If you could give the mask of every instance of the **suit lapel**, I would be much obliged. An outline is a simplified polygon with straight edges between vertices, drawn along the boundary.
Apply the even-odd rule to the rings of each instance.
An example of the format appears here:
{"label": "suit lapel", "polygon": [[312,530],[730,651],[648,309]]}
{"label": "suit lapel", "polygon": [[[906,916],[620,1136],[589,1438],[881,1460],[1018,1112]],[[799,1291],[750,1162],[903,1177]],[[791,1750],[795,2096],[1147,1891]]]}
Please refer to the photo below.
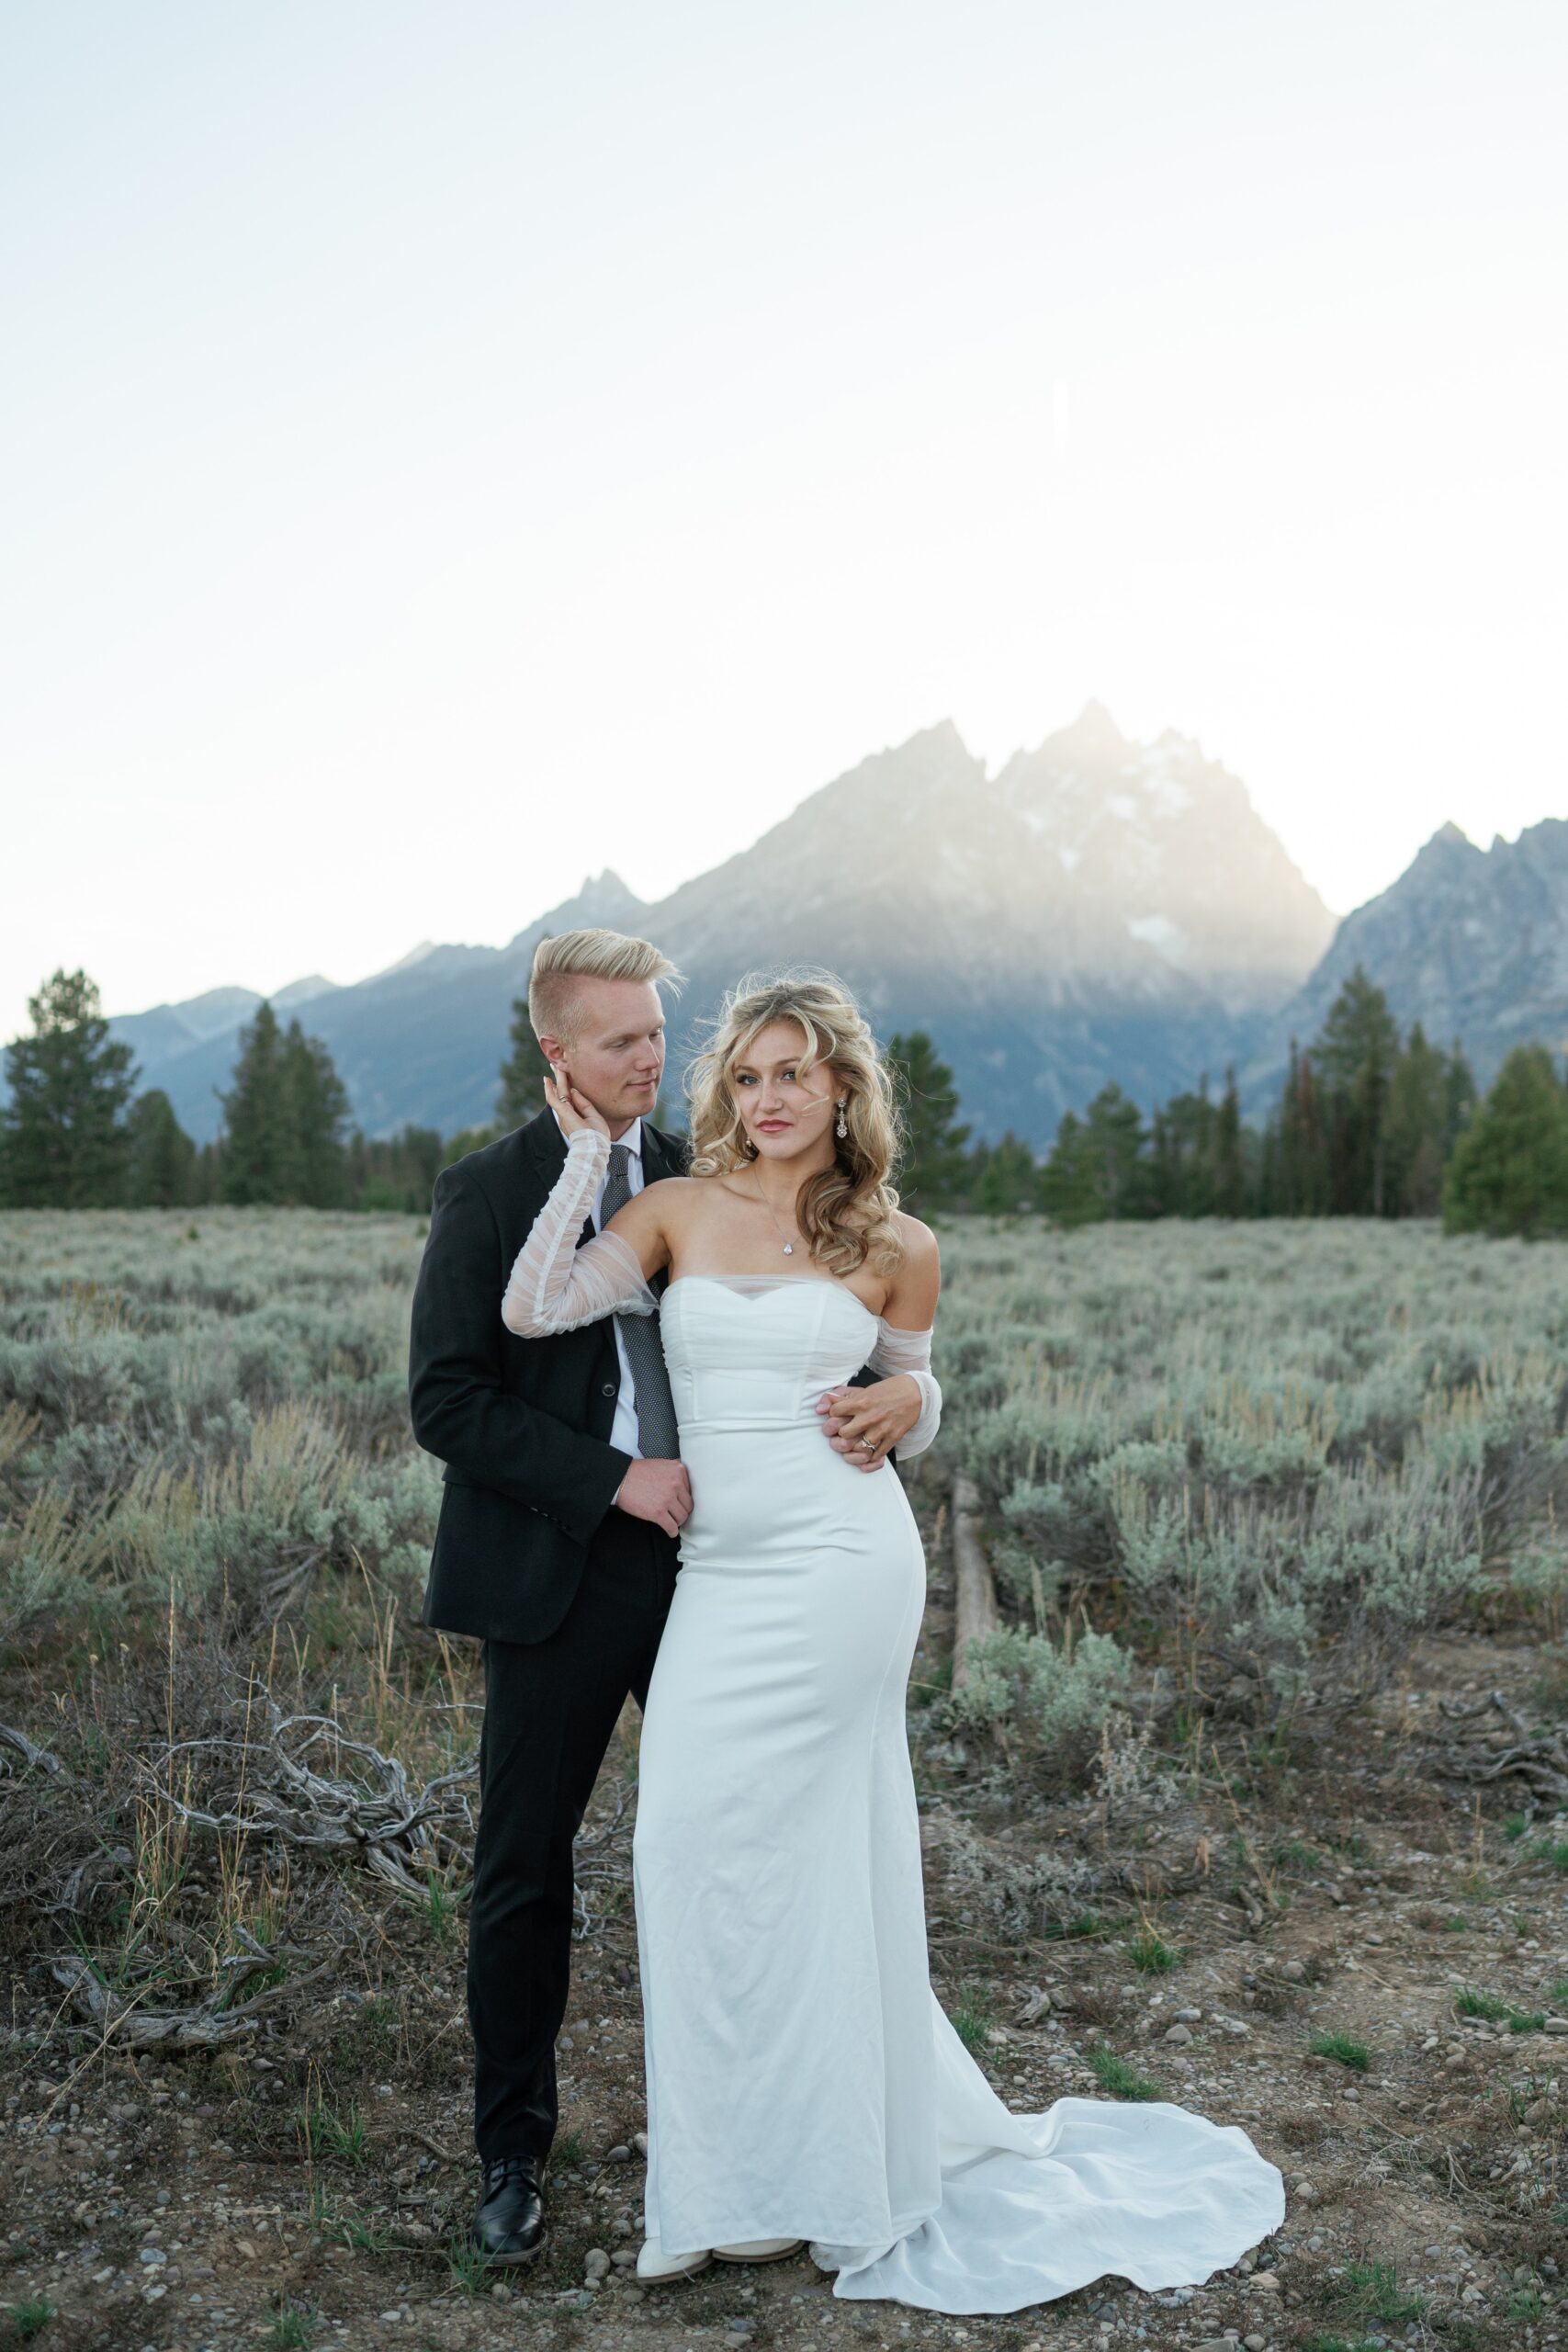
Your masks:
{"label": "suit lapel", "polygon": [[642,1163],[645,1183],[685,1174],[691,1148],[685,1138],[670,1135],[656,1129],[645,1119],[643,1123]]}
{"label": "suit lapel", "polygon": [[566,1144],[552,1112],[547,1109],[538,1114],[520,1130],[521,1136],[547,1193],[552,1189],[566,1159]]}
{"label": "suit lapel", "polygon": [[[521,1132],[546,1195],[552,1190],[567,1159],[567,1145],[553,1114],[547,1108],[527,1124]],[[594,1235],[592,1216],[585,1218],[578,1238],[578,1247]]]}

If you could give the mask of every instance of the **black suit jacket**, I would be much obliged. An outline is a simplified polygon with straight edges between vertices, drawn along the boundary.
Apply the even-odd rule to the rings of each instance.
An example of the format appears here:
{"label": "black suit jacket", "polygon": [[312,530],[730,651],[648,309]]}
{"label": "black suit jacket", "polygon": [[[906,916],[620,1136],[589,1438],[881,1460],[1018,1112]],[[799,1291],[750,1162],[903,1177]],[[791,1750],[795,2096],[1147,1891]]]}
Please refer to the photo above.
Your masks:
{"label": "black suit jacket", "polygon": [[[567,1146],[549,1111],[442,1171],[434,1188],[430,1227],[414,1295],[411,1331],[410,1398],[414,1437],[445,1464],[445,1487],[423,1609],[424,1623],[449,1632],[520,1644],[543,1640],[559,1624],[576,1591],[589,1545],[625,1476],[631,1457],[609,1442],[619,1385],[618,1359],[610,1318],[547,1340],[518,1337],[502,1324],[500,1303],[512,1265],[564,1164]],[[686,1147],[643,1121],[644,1182],[684,1172]]]}
{"label": "black suit jacket", "polygon": [[[520,1338],[501,1320],[501,1299],[514,1260],[560,1172],[567,1148],[552,1114],[547,1111],[441,1172],[434,1189],[430,1227],[412,1304],[409,1397],[415,1438],[446,1464],[444,1491],[424,1602],[423,1622],[445,1631],[515,1644],[543,1641],[558,1626],[578,1589],[589,1547],[629,1466],[630,1456],[609,1442],[619,1385],[619,1364],[611,1318],[548,1338]],[[644,1183],[685,1172],[688,1146],[643,1120]],[[863,1369],[857,1385],[878,1376]]]}

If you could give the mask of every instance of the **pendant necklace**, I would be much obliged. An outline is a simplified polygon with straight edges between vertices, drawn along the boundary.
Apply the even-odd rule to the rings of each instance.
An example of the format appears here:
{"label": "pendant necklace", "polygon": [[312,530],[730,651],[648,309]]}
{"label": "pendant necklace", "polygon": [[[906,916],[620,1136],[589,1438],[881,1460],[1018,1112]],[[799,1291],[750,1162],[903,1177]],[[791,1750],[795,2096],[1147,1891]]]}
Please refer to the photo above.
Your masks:
{"label": "pendant necklace", "polygon": [[772,1220],[782,1243],[784,1255],[794,1255],[795,1244],[784,1237],[784,1231],[771,1204],[768,1201],[759,1175],[758,1192],[759,1195]]}

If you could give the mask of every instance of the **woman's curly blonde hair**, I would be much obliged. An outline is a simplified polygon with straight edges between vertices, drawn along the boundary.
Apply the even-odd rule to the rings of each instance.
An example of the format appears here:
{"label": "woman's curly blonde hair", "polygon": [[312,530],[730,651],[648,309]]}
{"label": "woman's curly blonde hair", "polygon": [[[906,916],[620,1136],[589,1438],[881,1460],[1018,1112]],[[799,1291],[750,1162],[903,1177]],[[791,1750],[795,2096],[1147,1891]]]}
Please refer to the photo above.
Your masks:
{"label": "woman's curly blonde hair", "polygon": [[834,1165],[810,1178],[797,1202],[797,1218],[814,1263],[841,1278],[868,1262],[881,1275],[896,1271],[904,1250],[894,1222],[899,1200],[891,1180],[901,1141],[892,1081],[867,1023],[842,981],[825,971],[791,971],[772,977],[750,974],[724,1000],[712,1039],[688,1070],[693,1176],[722,1175],[742,1168],[756,1157],[741,1121],[731,1073],[764,1029],[782,1020],[797,1023],[807,1040],[800,1072],[826,1061],[847,1096],[843,1115],[848,1133],[840,1138],[833,1120]]}

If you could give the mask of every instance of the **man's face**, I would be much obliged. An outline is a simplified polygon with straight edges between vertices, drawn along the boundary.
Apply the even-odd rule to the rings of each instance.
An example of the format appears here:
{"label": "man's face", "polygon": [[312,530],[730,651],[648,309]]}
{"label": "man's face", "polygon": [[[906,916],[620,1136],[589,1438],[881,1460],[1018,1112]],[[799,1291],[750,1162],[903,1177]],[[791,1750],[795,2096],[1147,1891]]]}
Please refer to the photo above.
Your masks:
{"label": "man's face", "polygon": [[572,1084],[601,1112],[615,1136],[624,1132],[637,1116],[653,1113],[665,1062],[665,1022],[656,984],[584,978],[577,982],[577,1033],[570,1041],[546,1035],[539,1041],[547,1059],[564,1063]]}

